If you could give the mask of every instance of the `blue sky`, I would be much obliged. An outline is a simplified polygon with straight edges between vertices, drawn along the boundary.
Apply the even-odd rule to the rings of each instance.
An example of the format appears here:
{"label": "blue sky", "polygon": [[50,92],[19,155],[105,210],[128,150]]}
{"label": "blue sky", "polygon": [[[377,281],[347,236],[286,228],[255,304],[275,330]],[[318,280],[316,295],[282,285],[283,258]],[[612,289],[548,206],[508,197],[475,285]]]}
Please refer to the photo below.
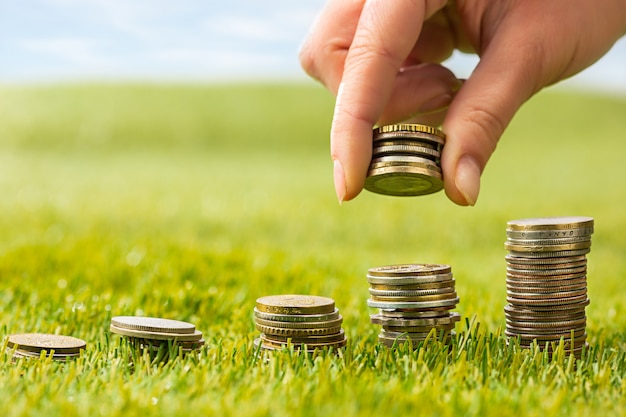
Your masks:
{"label": "blue sky", "polygon": [[[86,80],[206,80],[276,78],[305,79],[297,61],[297,50],[309,27],[326,0],[220,0],[0,0],[0,83]],[[622,39],[599,63],[567,82],[566,86],[600,89],[626,95],[626,39]],[[460,77],[467,77],[476,61],[473,57],[456,55],[448,64]]]}

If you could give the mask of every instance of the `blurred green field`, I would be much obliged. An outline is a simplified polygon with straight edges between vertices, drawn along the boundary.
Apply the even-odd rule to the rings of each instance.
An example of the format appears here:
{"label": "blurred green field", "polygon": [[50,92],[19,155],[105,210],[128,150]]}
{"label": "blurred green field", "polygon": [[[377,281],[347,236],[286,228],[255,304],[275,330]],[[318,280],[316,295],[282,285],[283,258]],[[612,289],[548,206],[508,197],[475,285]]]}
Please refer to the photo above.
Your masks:
{"label": "blurred green field", "polygon": [[[442,193],[416,198],[394,198],[365,193],[340,207],[334,195],[327,141],[334,99],[317,85],[126,85],[1,86],[0,100],[0,335],[36,331],[74,335],[88,341],[87,355],[75,363],[62,366],[45,360],[12,363],[9,355],[0,356],[0,398],[7,415],[183,415],[193,411],[211,415],[378,415],[382,413],[430,415],[568,415],[623,414],[626,404],[626,299],[622,290],[626,274],[626,163],[626,99],[553,91],[543,92],[520,110],[483,175],[481,196],[475,208],[456,207]],[[576,367],[566,359],[550,362],[536,352],[502,352],[505,296],[505,227],[507,219],[580,214],[596,218],[589,266],[588,340],[597,350]],[[367,268],[410,261],[451,264],[461,302],[456,311],[479,324],[480,341],[469,352],[454,354],[390,354],[375,348],[377,328],[369,323]],[[283,352],[266,364],[255,359],[251,343],[257,334],[251,318],[256,297],[283,293],[312,293],[335,298],[350,342],[344,357],[322,356],[311,362]],[[161,367],[145,363],[132,371],[119,351],[119,340],[107,333],[110,316],[136,314],[167,317],[195,322],[209,343],[199,359],[178,360]]]}

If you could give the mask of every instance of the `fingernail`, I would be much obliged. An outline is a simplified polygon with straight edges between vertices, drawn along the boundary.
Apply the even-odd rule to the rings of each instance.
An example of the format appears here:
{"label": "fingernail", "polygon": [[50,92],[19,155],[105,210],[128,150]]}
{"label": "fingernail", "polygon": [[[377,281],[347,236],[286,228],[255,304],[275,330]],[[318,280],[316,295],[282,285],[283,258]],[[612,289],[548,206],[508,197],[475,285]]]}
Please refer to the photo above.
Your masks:
{"label": "fingernail", "polygon": [[450,94],[443,94],[433,98],[429,100],[421,106],[417,113],[417,114],[421,115],[435,112],[440,111],[445,108],[448,107],[452,100],[453,96]]}
{"label": "fingernail", "polygon": [[480,186],[480,180],[481,170],[476,160],[469,155],[463,155],[459,160],[456,171],[455,184],[456,187],[463,196],[469,206],[474,206],[478,197]]}
{"label": "fingernail", "polygon": [[333,165],[334,163],[334,184],[337,196],[340,206],[343,202],[346,194],[345,175],[343,167],[341,163],[338,159],[335,159]]}

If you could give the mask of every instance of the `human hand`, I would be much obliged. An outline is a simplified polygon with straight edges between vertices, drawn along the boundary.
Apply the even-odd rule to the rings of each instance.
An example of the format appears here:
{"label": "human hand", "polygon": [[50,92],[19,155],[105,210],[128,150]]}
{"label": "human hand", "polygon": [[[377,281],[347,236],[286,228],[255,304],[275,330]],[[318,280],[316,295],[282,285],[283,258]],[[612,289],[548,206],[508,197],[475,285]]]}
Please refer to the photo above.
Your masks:
{"label": "human hand", "polygon": [[[436,125],[442,123],[447,137],[441,160],[446,193],[451,200],[460,205],[475,205],[479,192],[480,176],[502,133],[522,104],[540,89],[573,75],[595,62],[626,32],[626,0],[606,0],[599,2],[584,0],[494,0],[490,1],[400,0],[329,0],[300,51],[301,64],[307,73],[320,81],[337,96],[331,132],[331,156],[334,162],[334,182],[339,202],[346,201],[357,196],[362,189],[371,157],[372,126],[409,120]],[[455,49],[480,55],[479,65],[459,90],[460,83],[449,70],[440,65]]]}

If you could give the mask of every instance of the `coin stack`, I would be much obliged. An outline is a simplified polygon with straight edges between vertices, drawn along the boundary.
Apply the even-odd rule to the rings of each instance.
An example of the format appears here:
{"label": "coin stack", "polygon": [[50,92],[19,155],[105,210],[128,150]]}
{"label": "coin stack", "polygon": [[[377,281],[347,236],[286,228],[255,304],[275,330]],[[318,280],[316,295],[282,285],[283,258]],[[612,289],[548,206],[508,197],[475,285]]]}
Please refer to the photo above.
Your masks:
{"label": "coin stack", "polygon": [[448,342],[454,334],[455,323],[460,320],[460,314],[451,311],[459,301],[455,288],[455,283],[450,266],[435,264],[407,264],[377,267],[368,269],[367,279],[370,285],[370,298],[367,302],[369,307],[380,308],[380,314],[370,315],[371,323],[383,326],[379,338],[379,343],[389,347],[409,341],[415,349],[427,338],[433,329],[442,342]]}
{"label": "coin stack", "polygon": [[372,159],[369,168],[364,188],[375,193],[396,196],[414,196],[430,194],[439,191],[443,188],[442,172],[440,162],[440,157],[445,141],[445,134],[440,130],[429,126],[417,124],[382,125],[374,130]]}
{"label": "coin stack", "polygon": [[287,346],[292,346],[297,350],[305,350],[311,353],[317,349],[340,348],[346,346],[346,336],[341,326],[343,319],[331,298],[308,295],[276,295],[262,297],[256,300],[256,306],[254,310],[254,318],[256,327],[261,333],[260,337],[254,340],[254,345],[264,350],[279,350]]}
{"label": "coin stack", "polygon": [[74,337],[61,335],[37,333],[27,333],[25,334],[14,334],[8,336],[7,344],[7,348],[12,351],[14,359],[40,357],[42,353],[48,355],[52,360],[59,361],[65,361],[79,357],[81,353],[86,347],[86,343],[82,340]]}
{"label": "coin stack", "polygon": [[566,352],[579,357],[586,342],[586,317],[585,308],[589,303],[586,278],[587,266],[586,254],[590,252],[594,221],[591,217],[552,217],[514,220],[507,223],[505,248],[510,252],[505,258],[507,263],[507,300],[508,304],[505,308],[506,324],[505,335],[510,338],[519,338],[521,347],[530,347],[535,340],[540,348],[552,352],[554,345],[564,339]]}
{"label": "coin stack", "polygon": [[200,349],[205,343],[202,333],[196,329],[195,325],[182,321],[160,318],[132,316],[116,316],[111,318],[110,331],[128,338],[130,345],[141,350],[146,350],[152,353],[156,353],[165,351],[172,347],[179,348],[184,353],[189,353]]}

